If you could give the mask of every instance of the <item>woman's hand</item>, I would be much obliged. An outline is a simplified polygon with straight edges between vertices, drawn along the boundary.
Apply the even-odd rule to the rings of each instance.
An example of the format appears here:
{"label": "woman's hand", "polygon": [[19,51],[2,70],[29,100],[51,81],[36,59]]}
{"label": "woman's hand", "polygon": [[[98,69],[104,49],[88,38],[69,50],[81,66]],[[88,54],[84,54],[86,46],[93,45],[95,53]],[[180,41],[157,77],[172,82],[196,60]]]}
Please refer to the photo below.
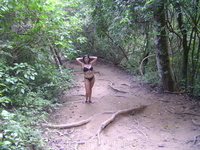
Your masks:
{"label": "woman's hand", "polygon": [[90,59],[94,59],[91,61],[91,64],[93,64],[97,61],[98,57],[94,56],[90,56]]}
{"label": "woman's hand", "polygon": [[80,61],[84,58],[76,58],[77,63],[82,66],[83,64],[84,63]]}

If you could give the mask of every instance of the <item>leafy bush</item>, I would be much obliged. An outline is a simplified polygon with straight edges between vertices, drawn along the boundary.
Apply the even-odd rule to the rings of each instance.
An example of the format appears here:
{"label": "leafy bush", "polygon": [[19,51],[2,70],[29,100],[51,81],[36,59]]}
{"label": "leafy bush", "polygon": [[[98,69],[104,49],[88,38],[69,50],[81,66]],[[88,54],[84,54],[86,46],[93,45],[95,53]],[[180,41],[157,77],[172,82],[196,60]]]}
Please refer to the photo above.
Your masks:
{"label": "leafy bush", "polygon": [[[33,105],[33,102],[37,102],[39,101],[43,104],[47,103],[48,105],[47,100],[56,101],[57,98],[60,91],[70,85],[72,81],[71,75],[69,69],[63,69],[63,72],[61,73],[52,65],[49,64],[49,66],[46,65],[38,67],[32,66],[26,63],[15,63],[14,66],[9,66],[5,63],[0,63],[0,83],[5,86],[0,86],[1,89],[4,95],[12,99],[12,105],[19,106],[26,106]],[[44,102],[41,102],[43,98]],[[39,71],[42,70],[44,71]]]}
{"label": "leafy bush", "polygon": [[[2,96],[2,92],[4,91],[0,91],[0,106],[4,106],[4,107],[9,103],[12,101],[7,97],[5,96]],[[0,87],[5,87],[5,85],[1,83],[0,82]]]}
{"label": "leafy bush", "polygon": [[32,148],[33,149],[37,149],[43,145],[40,139],[39,139],[41,131],[37,127],[32,125],[33,121],[36,125],[42,119],[44,119],[46,114],[59,105],[57,101],[59,93],[71,85],[72,81],[73,82],[71,74],[69,69],[62,68],[62,73],[58,71],[55,66],[47,62],[43,62],[43,64],[38,63],[34,66],[27,63],[14,63],[13,65],[9,65],[6,63],[0,63],[0,122],[0,149],[4,150],[13,149],[19,149],[24,150]]}
{"label": "leafy bush", "polygon": [[27,120],[27,117],[20,116],[25,119],[23,119],[18,120],[15,119],[17,115],[13,113],[11,113],[5,110],[4,109],[1,113],[2,120],[0,126],[1,126],[0,135],[0,149],[5,150],[13,150],[17,149],[24,150],[30,149],[30,147],[35,149],[36,148],[42,146],[42,142],[39,139],[41,131],[32,126],[30,126],[30,120]]}

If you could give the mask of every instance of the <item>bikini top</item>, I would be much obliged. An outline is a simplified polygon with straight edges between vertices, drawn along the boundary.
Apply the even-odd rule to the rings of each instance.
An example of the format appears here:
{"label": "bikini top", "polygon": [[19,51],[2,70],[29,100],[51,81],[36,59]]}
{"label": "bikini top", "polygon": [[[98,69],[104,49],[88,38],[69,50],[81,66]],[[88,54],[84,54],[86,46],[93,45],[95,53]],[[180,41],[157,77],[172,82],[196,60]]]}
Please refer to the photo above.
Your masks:
{"label": "bikini top", "polygon": [[85,72],[89,71],[89,70],[93,71],[93,67],[87,68],[88,67],[84,67],[83,70]]}

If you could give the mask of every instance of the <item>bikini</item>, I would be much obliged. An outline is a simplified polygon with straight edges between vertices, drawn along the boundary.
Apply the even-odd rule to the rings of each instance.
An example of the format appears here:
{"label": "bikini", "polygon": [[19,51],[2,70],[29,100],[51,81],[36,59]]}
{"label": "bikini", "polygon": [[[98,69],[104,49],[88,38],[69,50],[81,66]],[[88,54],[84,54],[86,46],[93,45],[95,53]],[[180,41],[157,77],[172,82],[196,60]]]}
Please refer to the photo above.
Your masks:
{"label": "bikini", "polygon": [[84,67],[83,70],[85,72],[89,71],[89,70],[93,71],[93,67],[87,68],[88,67]]}
{"label": "bikini", "polygon": [[[85,72],[90,71],[88,70],[93,71],[93,67],[87,68],[88,67],[84,67],[83,70]],[[94,77],[94,76],[90,78],[83,77],[86,79],[90,81],[91,82]]]}

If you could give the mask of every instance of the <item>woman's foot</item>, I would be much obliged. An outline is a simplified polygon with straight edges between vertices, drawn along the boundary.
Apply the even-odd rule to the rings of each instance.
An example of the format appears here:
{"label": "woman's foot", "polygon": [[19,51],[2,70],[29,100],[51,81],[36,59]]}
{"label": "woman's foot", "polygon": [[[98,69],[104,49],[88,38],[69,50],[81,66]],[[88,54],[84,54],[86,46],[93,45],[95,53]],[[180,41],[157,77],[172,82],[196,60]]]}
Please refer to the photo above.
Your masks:
{"label": "woman's foot", "polygon": [[89,100],[89,103],[95,103],[93,101]]}
{"label": "woman's foot", "polygon": [[82,102],[83,104],[87,103],[87,100],[86,100]]}

